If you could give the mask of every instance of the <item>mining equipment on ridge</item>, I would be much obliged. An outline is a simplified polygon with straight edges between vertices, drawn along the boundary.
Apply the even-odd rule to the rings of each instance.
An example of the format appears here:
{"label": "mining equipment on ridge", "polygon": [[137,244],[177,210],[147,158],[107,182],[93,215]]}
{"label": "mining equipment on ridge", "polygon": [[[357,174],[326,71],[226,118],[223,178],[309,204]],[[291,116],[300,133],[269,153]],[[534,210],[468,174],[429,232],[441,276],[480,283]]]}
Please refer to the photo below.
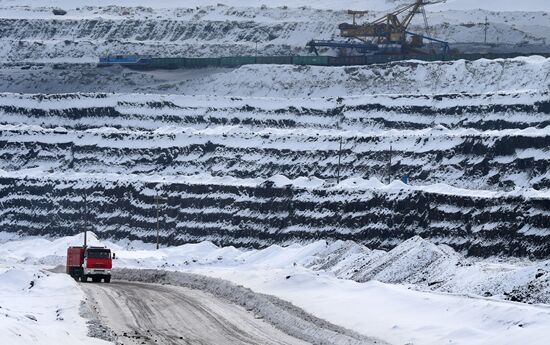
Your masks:
{"label": "mining equipment on ridge", "polygon": [[[352,53],[365,55],[386,54],[432,54],[445,56],[450,48],[447,42],[428,36],[429,28],[424,6],[443,2],[444,0],[429,1],[425,0],[415,0],[414,3],[403,5],[379,18],[373,21],[360,24],[357,23],[357,18],[365,15],[369,11],[347,11],[352,17],[352,23],[339,23],[340,36],[349,40],[312,40],[306,44],[317,56],[319,47],[337,48]],[[425,34],[420,34],[409,31],[409,25],[416,14],[423,14]],[[425,45],[425,41],[431,42]]]}
{"label": "mining equipment on ridge", "polygon": [[[457,51],[450,51],[448,42],[432,37],[426,15],[425,6],[440,3],[447,0],[409,0],[414,2],[403,5],[371,22],[359,23],[359,19],[368,14],[368,11],[348,11],[352,18],[351,23],[342,23],[338,26],[342,40],[312,40],[305,45],[314,55],[305,56],[292,54],[276,56],[250,56],[192,57],[157,57],[149,55],[112,55],[99,57],[98,67],[106,67],[115,65],[135,69],[153,70],[155,69],[236,68],[244,65],[259,64],[299,65],[318,66],[352,66],[378,64],[407,60],[434,61],[453,61],[462,59],[470,61],[481,59],[507,59],[522,56],[535,55],[531,53],[469,53],[463,54]],[[420,13],[423,17],[424,30],[423,34],[411,32],[409,28],[413,18]],[[333,54],[319,55],[318,47],[340,50],[338,55]],[[537,53],[537,55],[548,57],[549,53]]]}

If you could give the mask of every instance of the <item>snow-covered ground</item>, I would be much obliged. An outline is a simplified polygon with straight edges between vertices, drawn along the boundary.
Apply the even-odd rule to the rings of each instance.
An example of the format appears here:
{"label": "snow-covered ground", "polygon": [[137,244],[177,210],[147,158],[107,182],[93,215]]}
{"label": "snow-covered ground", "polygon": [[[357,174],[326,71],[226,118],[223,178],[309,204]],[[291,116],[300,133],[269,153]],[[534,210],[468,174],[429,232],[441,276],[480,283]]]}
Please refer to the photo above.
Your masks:
{"label": "snow-covered ground", "polygon": [[30,344],[55,345],[70,344],[105,345],[111,343],[94,338],[87,337],[88,332],[86,322],[80,315],[81,302],[85,296],[77,286],[76,282],[64,275],[48,272],[41,266],[17,263],[13,265],[7,264],[0,264],[0,331],[2,344]]}
{"label": "snow-covered ground", "polygon": [[369,94],[383,95],[388,94],[427,95],[451,93],[480,93],[508,91],[546,90],[550,89],[550,59],[537,56],[523,58],[490,60],[483,59],[471,62],[462,60],[443,63],[415,62],[399,62],[388,64],[362,67],[358,66],[330,68],[314,66],[248,65],[225,73],[211,74],[201,78],[185,80],[180,87],[183,94],[207,95],[273,97],[326,97],[363,96]]}
{"label": "snow-covered ground", "polygon": [[[323,106],[334,106],[333,97],[354,97],[351,103],[357,103],[372,97],[388,106],[438,103],[432,97],[422,101],[424,95],[467,94],[476,97],[475,104],[486,104],[491,101],[479,96],[490,93],[487,97],[514,102],[518,99],[502,93],[514,93],[530,91],[547,91],[550,87],[550,59],[537,56],[510,59],[442,62],[408,61],[366,66],[334,67],[274,65],[246,65],[236,69],[214,68],[191,70],[184,69],[167,71],[134,71],[116,67],[99,69],[92,65],[80,65],[76,68],[61,69],[50,66],[16,66],[0,65],[0,91],[32,94],[18,97],[2,94],[2,104],[25,105],[22,101],[14,101],[9,98],[27,99],[39,97],[40,101],[33,100],[32,105],[63,109],[72,107],[70,103],[58,104],[62,96],[46,97],[31,95],[35,93],[46,93],[102,92],[119,94],[105,99],[111,105],[115,99],[138,101],[135,95],[125,96],[124,93],[137,93],[146,100],[153,99],[149,94],[165,94],[164,99],[184,98],[186,103],[176,103],[181,106],[191,101],[195,107],[208,103],[212,108],[227,104],[229,97],[223,101],[214,96],[255,97],[264,99],[254,101],[254,106],[282,106],[299,98],[300,106],[315,107],[320,101]],[[454,101],[447,96],[440,106],[451,106],[460,101],[460,105],[467,105],[470,99],[461,97]],[[87,100],[82,102],[74,96],[75,106],[82,107]],[[190,95],[206,96],[193,100]],[[82,95],[86,100],[94,96]],[[521,99],[530,99],[526,93]],[[320,96],[329,99],[319,100]]]}
{"label": "snow-covered ground", "polygon": [[[98,241],[93,234],[89,234],[90,244],[107,244],[116,254],[115,267],[142,268],[153,268],[189,272],[225,279],[258,292],[274,295],[288,301],[319,317],[336,324],[396,344],[434,345],[445,344],[486,345],[547,344],[550,334],[547,326],[550,321],[550,305],[542,303],[550,303],[550,263],[546,261],[480,260],[466,259],[444,246],[436,246],[419,238],[409,240],[389,252],[373,251],[351,242],[336,242],[329,245],[322,240],[306,246],[294,245],[287,247],[272,246],[262,250],[242,250],[231,247],[217,247],[207,242],[165,248],[155,251],[153,245],[135,241]],[[4,243],[0,245],[0,267],[16,267],[4,275],[23,275],[18,286],[24,287],[33,279],[38,281],[35,287],[40,287],[40,280],[25,272],[38,272],[38,268],[52,267],[63,263],[67,246],[81,243],[82,235],[55,239],[34,238],[18,239],[3,232],[0,237]],[[74,291],[66,297],[76,306],[81,294],[69,277],[48,273],[56,282],[61,290]],[[12,295],[24,298],[28,292],[24,289],[16,289]],[[24,318],[10,327],[23,327]],[[5,295],[0,295],[0,305],[4,305]],[[75,309],[71,320],[78,319]],[[445,283],[434,281],[446,277]],[[516,300],[522,300],[533,304],[520,303]],[[33,309],[29,307],[24,312],[29,313]],[[6,327],[0,320],[0,328]]]}
{"label": "snow-covered ground", "polygon": [[443,344],[488,345],[547,344],[550,334],[547,325],[550,320],[550,308],[546,306],[533,306],[514,303],[493,301],[466,296],[420,292],[403,286],[386,284],[374,281],[360,284],[349,280],[339,280],[327,274],[291,269],[269,269],[262,270],[222,269],[202,269],[195,272],[225,279],[241,284],[256,291],[274,295],[287,300],[309,312],[345,327],[380,338],[394,344],[437,345]]}

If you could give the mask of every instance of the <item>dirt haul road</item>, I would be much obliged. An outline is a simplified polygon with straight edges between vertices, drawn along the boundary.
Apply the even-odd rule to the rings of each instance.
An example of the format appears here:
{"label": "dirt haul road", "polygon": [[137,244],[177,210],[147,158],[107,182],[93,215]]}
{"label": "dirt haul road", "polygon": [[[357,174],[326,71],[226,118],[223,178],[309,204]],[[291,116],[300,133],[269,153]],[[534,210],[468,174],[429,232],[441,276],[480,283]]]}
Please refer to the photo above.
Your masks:
{"label": "dirt haul road", "polygon": [[154,284],[116,281],[110,284],[80,284],[86,293],[95,300],[101,321],[112,329],[118,338],[118,344],[224,344],[301,345],[306,343],[283,333],[261,319],[257,319],[242,307],[223,301],[207,293],[182,287]]}

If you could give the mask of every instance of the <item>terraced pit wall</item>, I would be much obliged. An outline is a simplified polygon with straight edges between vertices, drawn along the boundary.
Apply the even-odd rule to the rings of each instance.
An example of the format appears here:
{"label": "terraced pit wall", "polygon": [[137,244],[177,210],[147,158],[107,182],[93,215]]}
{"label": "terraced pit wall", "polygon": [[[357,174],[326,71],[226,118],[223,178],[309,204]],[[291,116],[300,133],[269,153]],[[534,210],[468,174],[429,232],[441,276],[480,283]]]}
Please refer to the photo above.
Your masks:
{"label": "terraced pit wall", "polygon": [[548,146],[550,148],[548,92],[528,92],[516,94],[412,96],[367,96],[362,98],[305,100],[168,96],[148,95],[69,94],[49,96],[4,94],[0,99],[2,118],[0,137],[0,169],[13,172],[37,168],[60,172],[85,172],[97,174],[136,174],[172,176],[205,174],[243,179],[270,178],[275,175],[283,175],[291,179],[310,176],[334,182],[338,175],[342,178],[375,178],[386,181],[408,176],[414,185],[443,183],[464,188],[508,191],[517,188],[549,189],[550,181]]}
{"label": "terraced pit wall", "polygon": [[137,239],[156,242],[156,209],[155,198],[157,191],[165,198],[160,207],[160,242],[166,246],[208,240],[220,245],[263,247],[273,244],[305,243],[320,239],[333,240],[353,240],[373,248],[390,249],[416,234],[435,242],[447,244],[469,255],[481,256],[504,255],[543,258],[550,256],[550,204],[546,198],[507,195],[485,196],[468,196],[417,190],[394,190],[326,188],[310,189],[291,187],[276,187],[267,183],[255,186],[185,183],[154,183],[142,181],[124,182],[78,178],[60,179],[50,175],[39,178],[0,177],[1,228],[30,235],[66,235],[79,233],[87,220],[89,228],[102,237]]}
{"label": "terraced pit wall", "polygon": [[[38,235],[66,235],[81,232],[87,218],[90,229],[104,237],[156,240],[156,193],[167,199],[161,203],[161,240],[164,245],[206,240],[219,244],[253,247],[328,239],[351,239],[373,248],[389,249],[416,234],[437,243],[445,243],[465,253],[479,256],[504,255],[546,258],[550,255],[549,139],[547,90],[510,93],[425,95],[385,95],[342,98],[302,99],[120,94],[0,95],[0,230]],[[392,181],[407,173],[411,178],[412,187],[395,182],[387,186],[377,180],[387,181],[389,147],[392,146]],[[335,186],[340,138],[343,142],[340,186]]]}

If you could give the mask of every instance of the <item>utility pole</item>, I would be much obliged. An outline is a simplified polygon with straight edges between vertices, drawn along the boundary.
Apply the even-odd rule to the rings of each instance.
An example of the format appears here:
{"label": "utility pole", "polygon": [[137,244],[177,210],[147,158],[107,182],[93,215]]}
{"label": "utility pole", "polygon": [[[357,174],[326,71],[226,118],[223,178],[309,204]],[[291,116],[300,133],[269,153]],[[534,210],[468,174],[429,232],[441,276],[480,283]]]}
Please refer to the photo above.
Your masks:
{"label": "utility pole", "polygon": [[387,167],[388,175],[388,184],[391,183],[391,170],[392,162],[391,164],[392,152],[392,145],[390,145],[389,156],[388,169]]}
{"label": "utility pole", "polygon": [[[131,211],[133,198],[132,190],[128,190],[124,192],[124,196],[125,198],[124,203],[121,207],[121,212],[123,208],[124,209],[131,215]],[[119,226],[120,230],[121,229],[123,225],[125,225],[129,228],[131,228],[132,222],[132,218],[130,215],[126,224],[122,224],[122,222]]]}
{"label": "utility pole", "polygon": [[156,225],[156,249],[158,250],[160,246],[159,241],[159,211],[160,213],[159,206],[159,202],[162,201],[166,201],[165,199],[161,198],[157,191],[156,197],[155,195],[156,205],[156,216],[157,220]]}
{"label": "utility pole", "polygon": [[156,199],[156,216],[157,220],[156,229],[157,230],[156,235],[156,248],[158,251],[159,247],[159,196],[157,192]]}
{"label": "utility pole", "polygon": [[484,28],[484,44],[487,44],[487,33],[489,25],[488,18],[486,15],[485,19]]}
{"label": "utility pole", "polygon": [[339,147],[338,158],[337,175],[337,184],[339,184],[340,180],[340,176],[341,162],[342,144],[342,137],[340,137]]}
{"label": "utility pole", "polygon": [[84,211],[84,248],[88,247],[87,246],[87,237],[88,219],[88,214],[87,195],[85,191],[83,195]]}

